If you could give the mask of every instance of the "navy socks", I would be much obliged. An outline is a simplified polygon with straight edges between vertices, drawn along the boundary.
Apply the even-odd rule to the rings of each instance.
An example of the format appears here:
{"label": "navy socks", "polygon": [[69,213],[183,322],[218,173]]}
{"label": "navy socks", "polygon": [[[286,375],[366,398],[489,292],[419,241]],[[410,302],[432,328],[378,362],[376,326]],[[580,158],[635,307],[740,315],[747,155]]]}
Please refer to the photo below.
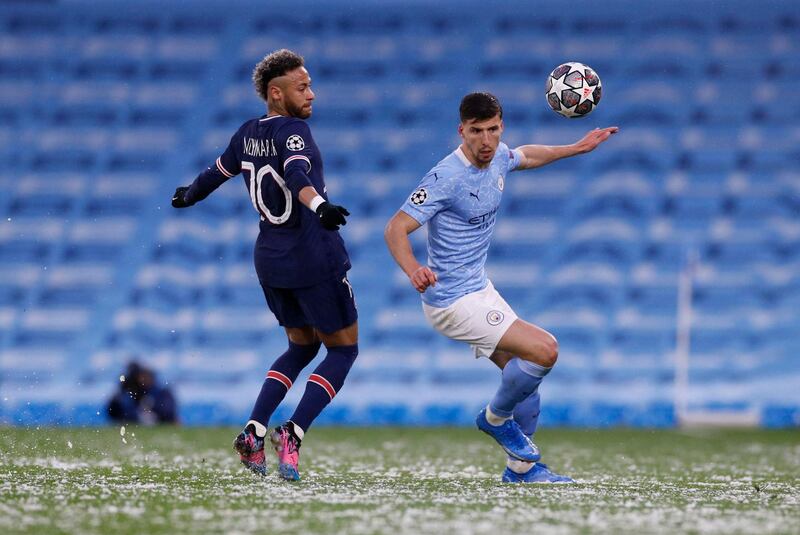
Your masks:
{"label": "navy socks", "polygon": [[310,376],[307,382],[305,392],[290,420],[305,432],[314,420],[331,401],[341,388],[358,354],[358,344],[353,345],[330,347],[327,355]]}
{"label": "navy socks", "polygon": [[269,420],[273,412],[284,398],[299,374],[316,356],[320,347],[319,343],[308,345],[300,345],[289,342],[289,347],[285,353],[278,357],[268,372],[251,414],[249,423],[259,424],[254,426],[258,435],[263,438]]}

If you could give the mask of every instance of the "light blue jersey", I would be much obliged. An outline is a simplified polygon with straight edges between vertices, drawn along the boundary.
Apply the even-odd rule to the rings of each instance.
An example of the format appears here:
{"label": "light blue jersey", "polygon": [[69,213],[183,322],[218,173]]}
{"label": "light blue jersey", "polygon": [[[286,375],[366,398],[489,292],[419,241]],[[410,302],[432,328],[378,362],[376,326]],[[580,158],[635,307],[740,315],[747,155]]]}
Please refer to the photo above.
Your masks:
{"label": "light blue jersey", "polygon": [[519,166],[523,155],[518,151],[513,151],[501,142],[490,165],[482,170],[473,166],[459,148],[441,161],[423,178],[419,185],[400,209],[421,224],[428,223],[428,265],[438,276],[437,284],[427,289],[422,295],[423,302],[434,307],[446,307],[462,296],[481,290],[486,286],[485,262],[507,174]]}

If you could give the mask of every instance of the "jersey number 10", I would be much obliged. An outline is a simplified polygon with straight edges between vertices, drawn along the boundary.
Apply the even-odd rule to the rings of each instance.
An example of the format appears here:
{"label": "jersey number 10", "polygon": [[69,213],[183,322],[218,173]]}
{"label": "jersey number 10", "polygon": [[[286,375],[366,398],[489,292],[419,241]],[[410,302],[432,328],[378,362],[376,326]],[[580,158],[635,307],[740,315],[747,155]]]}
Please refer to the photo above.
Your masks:
{"label": "jersey number 10", "polygon": [[[277,225],[285,223],[289,218],[291,214],[293,205],[291,192],[287,187],[283,178],[269,165],[262,167],[256,171],[255,166],[252,162],[242,161],[241,164],[242,170],[247,170],[249,173],[249,191],[252,203],[261,216],[262,220],[266,219],[273,224]],[[282,192],[285,199],[285,208],[282,214],[276,216],[270,212],[263,200],[262,195],[263,180],[266,175],[270,175]]]}

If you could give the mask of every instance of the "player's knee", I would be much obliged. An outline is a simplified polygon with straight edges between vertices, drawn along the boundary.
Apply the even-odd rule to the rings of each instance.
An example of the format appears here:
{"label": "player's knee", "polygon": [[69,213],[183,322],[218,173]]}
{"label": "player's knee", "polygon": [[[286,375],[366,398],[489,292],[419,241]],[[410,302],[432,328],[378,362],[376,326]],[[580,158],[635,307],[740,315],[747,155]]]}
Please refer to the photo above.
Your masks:
{"label": "player's knee", "polygon": [[320,341],[314,329],[310,327],[300,327],[298,328],[286,328],[287,337],[290,343],[301,346],[310,346],[315,345],[319,348]]}
{"label": "player's knee", "polygon": [[544,341],[541,353],[542,362],[539,363],[545,367],[551,367],[555,365],[557,361],[559,352],[559,344],[555,337],[550,336]]}

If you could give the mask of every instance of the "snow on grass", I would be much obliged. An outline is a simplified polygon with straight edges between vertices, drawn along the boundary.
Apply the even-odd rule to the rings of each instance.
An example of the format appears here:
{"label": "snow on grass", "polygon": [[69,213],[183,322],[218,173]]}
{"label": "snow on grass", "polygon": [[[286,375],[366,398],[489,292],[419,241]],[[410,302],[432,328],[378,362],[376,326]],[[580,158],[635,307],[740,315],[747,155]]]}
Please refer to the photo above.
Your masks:
{"label": "snow on grass", "polygon": [[[62,531],[80,533],[269,532],[380,534],[425,533],[567,533],[582,532],[669,533],[695,531],[714,533],[743,532],[774,533],[791,532],[800,522],[800,449],[796,435],[762,433],[691,436],[668,432],[596,431],[547,431],[539,443],[552,467],[577,478],[576,485],[510,485],[499,483],[504,458],[490,440],[473,430],[421,430],[321,429],[309,434],[301,452],[301,483],[288,484],[270,473],[265,479],[243,470],[230,446],[233,431],[161,428],[126,433],[132,440],[122,445],[118,430],[59,430],[43,440],[40,433],[4,429],[0,439],[0,532]],[[74,447],[64,447],[67,437]]]}

